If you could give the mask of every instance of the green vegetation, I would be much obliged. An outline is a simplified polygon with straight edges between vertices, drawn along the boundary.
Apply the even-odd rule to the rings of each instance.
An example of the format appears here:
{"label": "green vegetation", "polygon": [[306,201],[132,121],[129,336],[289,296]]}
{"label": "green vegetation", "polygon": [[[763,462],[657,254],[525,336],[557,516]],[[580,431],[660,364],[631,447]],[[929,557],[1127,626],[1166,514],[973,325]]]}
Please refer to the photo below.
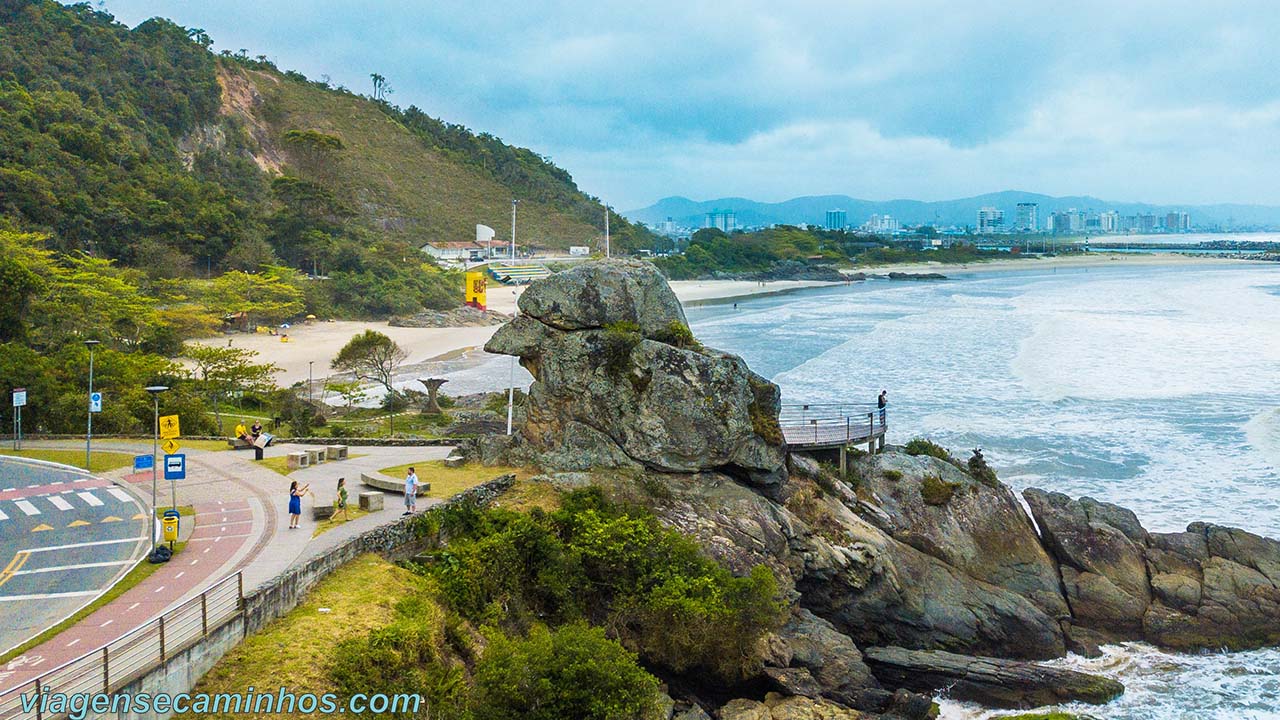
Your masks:
{"label": "green vegetation", "polygon": [[[81,449],[24,449],[16,451],[9,449],[0,449],[0,455],[21,457],[58,463],[79,468],[84,468],[85,451]],[[132,454],[96,450],[91,453],[91,465],[87,470],[92,473],[103,473],[120,468],[132,466],[134,457]]]}
{"label": "green vegetation", "polygon": [[690,328],[685,323],[672,319],[660,333],[652,339],[682,349],[689,349],[697,351],[702,351],[702,344],[697,341]]}
{"label": "green vegetation", "polygon": [[1007,252],[981,250],[969,244],[961,243],[945,249],[921,250],[918,242],[896,241],[844,232],[786,226],[780,226],[757,231],[728,234],[712,227],[695,232],[682,253],[656,259],[656,264],[670,279],[693,279],[713,276],[718,273],[749,274],[768,272],[789,264],[801,269],[810,266],[869,266],[913,262],[967,263],[1014,256]]}
{"label": "green vegetation", "polygon": [[458,508],[444,517],[442,525],[452,538],[431,563],[418,568],[437,582],[449,608],[468,620],[520,635],[539,622],[557,626],[588,620],[601,625],[646,663],[678,672],[698,672],[729,682],[749,676],[761,663],[759,640],[783,620],[784,608],[773,573],[761,565],[745,577],[737,577],[702,553],[694,541],[660,525],[652,515],[639,509],[625,509],[606,502],[598,489],[592,488],[565,495],[560,508],[551,512],[518,513],[501,509]]}
{"label": "green vegetation", "polygon": [[930,456],[950,463],[955,464],[956,462],[947,449],[927,439],[921,438],[916,438],[911,440],[905,445],[904,449],[907,454],[914,456]]}
{"label": "green vegetation", "polygon": [[887,469],[882,471],[881,475],[886,479],[892,481],[900,481],[904,474],[900,471],[892,469]]}
{"label": "green vegetation", "polygon": [[[50,640],[114,600],[152,575],[162,565],[149,563],[144,558],[102,595],[66,619],[0,656],[0,663],[5,663]],[[185,548],[186,542],[179,542],[174,544],[174,558]],[[178,511],[189,510],[189,506],[182,506]]]}
{"label": "green vegetation", "polygon": [[610,374],[617,376],[625,375],[631,368],[631,354],[643,339],[638,324],[628,321],[617,321],[607,325],[601,337],[601,348],[603,359],[603,365]]}
{"label": "green vegetation", "polygon": [[942,480],[940,476],[933,474],[928,474],[923,477],[920,490],[923,501],[929,505],[938,506],[947,505],[961,484]]}

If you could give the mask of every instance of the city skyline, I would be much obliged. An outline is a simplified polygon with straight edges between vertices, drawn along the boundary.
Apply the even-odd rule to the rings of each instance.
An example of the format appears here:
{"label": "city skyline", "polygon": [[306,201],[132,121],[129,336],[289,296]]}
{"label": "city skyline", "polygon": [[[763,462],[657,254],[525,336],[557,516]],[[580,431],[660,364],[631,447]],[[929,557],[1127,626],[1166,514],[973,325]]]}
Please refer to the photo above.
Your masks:
{"label": "city skyline", "polygon": [[1275,168],[1280,145],[1280,80],[1268,69],[1280,60],[1280,48],[1269,40],[1280,10],[1261,2],[1233,4],[1230,9],[1145,2],[1087,2],[1068,8],[985,3],[952,7],[912,1],[889,8],[833,2],[791,7],[726,6],[711,3],[496,5],[479,12],[393,0],[365,4],[269,3],[227,0],[214,7],[171,0],[107,0],[104,7],[131,26],[157,14],[208,32],[216,49],[262,53],[281,66],[368,94],[375,71],[395,90],[389,99],[543,153],[572,173],[579,186],[616,207],[640,207],[668,195],[780,198],[837,191],[861,196],[936,199],[976,194],[994,187],[1030,187],[1055,195],[1090,193],[1162,203],[1280,203]]}

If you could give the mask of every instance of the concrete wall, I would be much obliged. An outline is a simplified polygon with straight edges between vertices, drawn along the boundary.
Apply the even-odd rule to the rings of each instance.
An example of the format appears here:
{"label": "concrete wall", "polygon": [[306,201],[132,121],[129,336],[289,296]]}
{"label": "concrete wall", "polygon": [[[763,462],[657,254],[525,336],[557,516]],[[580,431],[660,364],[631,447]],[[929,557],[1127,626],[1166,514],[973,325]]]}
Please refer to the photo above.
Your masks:
{"label": "concrete wall", "polygon": [[[419,551],[432,539],[425,532],[432,515],[450,507],[472,502],[486,506],[514,484],[515,475],[505,475],[463,492],[421,514],[370,530],[352,538],[335,548],[281,573],[244,598],[245,606],[242,614],[214,630],[191,646],[169,657],[167,661],[119,690],[116,694],[151,693],[186,693],[231,649],[246,636],[292,610],[318,582],[352,559],[369,552],[379,553],[393,560],[404,559]],[[119,720],[164,720],[172,715],[153,713],[143,714],[118,714]],[[310,688],[296,688],[296,692],[307,692]],[[269,679],[263,678],[264,687],[269,686]]]}

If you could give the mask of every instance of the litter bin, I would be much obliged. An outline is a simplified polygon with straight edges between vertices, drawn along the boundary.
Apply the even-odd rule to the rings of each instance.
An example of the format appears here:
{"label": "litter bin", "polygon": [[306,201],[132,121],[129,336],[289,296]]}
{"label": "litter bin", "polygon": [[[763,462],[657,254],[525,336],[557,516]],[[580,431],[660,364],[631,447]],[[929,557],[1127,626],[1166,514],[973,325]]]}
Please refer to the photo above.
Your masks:
{"label": "litter bin", "polygon": [[164,512],[162,518],[163,541],[172,543],[177,540],[179,532],[179,525],[180,513],[175,510],[171,509]]}

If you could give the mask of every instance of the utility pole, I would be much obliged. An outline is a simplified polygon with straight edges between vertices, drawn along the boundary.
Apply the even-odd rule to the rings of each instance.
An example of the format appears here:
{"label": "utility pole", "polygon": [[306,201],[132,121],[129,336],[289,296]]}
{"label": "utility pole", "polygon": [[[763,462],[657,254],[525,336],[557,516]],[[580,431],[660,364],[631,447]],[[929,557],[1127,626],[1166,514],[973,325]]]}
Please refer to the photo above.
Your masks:
{"label": "utility pole", "polygon": [[314,361],[308,361],[308,405],[312,404],[312,399],[313,376],[312,369]]}
{"label": "utility pole", "polygon": [[168,390],[168,386],[149,386],[144,389],[153,397],[154,415],[153,435],[152,490],[152,500],[151,509],[152,513],[151,524],[151,532],[152,542],[151,555],[155,554],[157,546],[156,520],[154,516],[158,506],[157,491],[159,461],[155,458],[159,455],[158,448],[158,399],[160,394]]}
{"label": "utility pole", "polygon": [[606,252],[606,258],[611,257],[610,246],[610,209],[606,204],[605,208]]}

